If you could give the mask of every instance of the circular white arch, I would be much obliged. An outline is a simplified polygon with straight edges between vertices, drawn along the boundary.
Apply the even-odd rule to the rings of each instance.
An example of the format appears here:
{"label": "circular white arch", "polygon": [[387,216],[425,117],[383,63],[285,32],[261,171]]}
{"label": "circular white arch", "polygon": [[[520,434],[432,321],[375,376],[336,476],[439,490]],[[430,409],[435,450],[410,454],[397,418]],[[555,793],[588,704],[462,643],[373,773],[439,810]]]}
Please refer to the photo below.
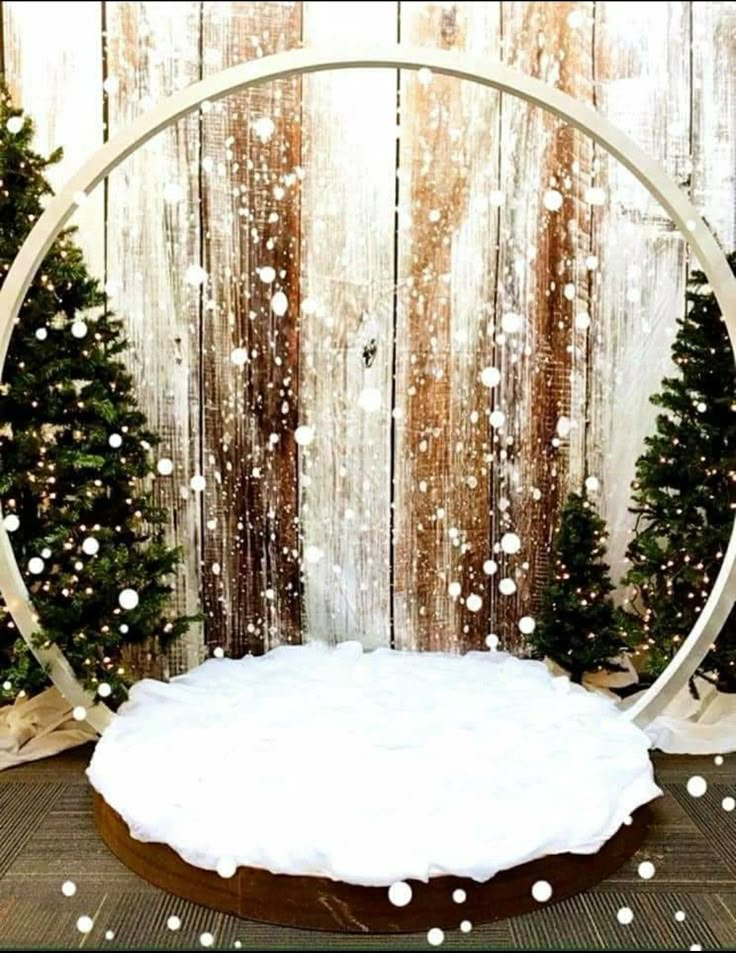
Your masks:
{"label": "circular white arch", "polygon": [[[725,319],[732,346],[736,347],[736,281],[718,244],[690,202],[659,164],[645,154],[636,144],[593,109],[548,84],[502,65],[452,52],[393,45],[335,49],[304,48],[281,53],[234,66],[198,82],[168,98],[111,139],[84,164],[46,208],[20,250],[0,291],[0,376],[4,365],[12,332],[29,285],[56,237],[84,197],[139,146],[207,100],[214,101],[232,92],[278,78],[329,70],[360,68],[424,68],[506,92],[555,115],[595,140],[632,172],[669,214],[692,248],[708,278]],[[649,723],[688,682],[716,638],[736,597],[736,531],[735,527],[708,600],[692,630],[666,669],[638,702],[628,710],[626,715],[642,727]],[[53,682],[72,704],[88,708],[88,721],[101,732],[109,722],[113,713],[83,690],[64,654],[55,646],[45,650],[32,644],[37,618],[5,529],[0,520],[0,591],[19,631],[41,663],[47,667]]]}

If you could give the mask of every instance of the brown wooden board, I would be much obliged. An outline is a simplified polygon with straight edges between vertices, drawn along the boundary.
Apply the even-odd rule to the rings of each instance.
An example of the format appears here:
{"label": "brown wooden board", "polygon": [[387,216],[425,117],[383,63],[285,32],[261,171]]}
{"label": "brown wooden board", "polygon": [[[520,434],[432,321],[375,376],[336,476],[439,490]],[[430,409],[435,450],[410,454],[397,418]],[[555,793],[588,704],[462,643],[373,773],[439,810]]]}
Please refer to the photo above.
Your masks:
{"label": "brown wooden board", "polygon": [[[396,71],[351,70],[304,77],[302,90],[303,180],[301,227],[302,312],[300,322],[299,424],[313,428],[314,441],[300,448],[300,516],[302,569],[304,577],[304,638],[335,642],[358,638],[367,649],[390,643],[391,493],[391,422],[393,338],[394,234],[396,128]],[[303,4],[304,45],[327,45],[352,41],[390,44],[396,41],[398,5],[394,1],[365,4],[329,4],[309,1]],[[366,405],[366,394],[377,404]]]}
{"label": "brown wooden board", "polygon": [[[620,868],[642,844],[648,827],[650,810],[646,805],[636,811],[629,826],[624,825],[595,855],[562,854],[545,857],[500,873],[485,883],[447,875],[431,878],[428,883],[409,881],[413,895],[408,905],[399,908],[389,901],[387,888],[358,886],[321,877],[274,874],[262,868],[242,867],[229,879],[186,863],[173,849],[160,843],[144,843],[133,838],[125,822],[98,793],[93,794],[96,830],[113,853],[141,877],[173,894],[222,911],[250,919],[294,927],[352,933],[397,933],[456,928],[459,922],[466,919],[477,925],[536,910],[543,905],[532,897],[531,889],[539,881],[547,881],[553,889],[549,905],[588,889]],[[453,897],[454,890],[463,890],[467,898],[460,904]]]}
{"label": "brown wooden board", "polygon": [[[590,337],[591,373],[588,452],[590,469],[601,481],[600,499],[610,532],[608,555],[614,582],[626,571],[625,552],[634,522],[628,508],[636,458],[642,451],[644,438],[653,428],[656,410],[648,400],[660,387],[663,376],[675,369],[669,354],[677,319],[684,312],[684,282],[687,244],[658,204],[620,163],[599,151],[599,183],[605,190],[606,200],[594,213],[595,253],[599,262],[593,286]],[[637,4],[625,8],[614,2],[598,2],[595,9],[595,84],[597,108],[665,167],[685,189],[690,177],[690,7],[689,3]]]}
{"label": "brown wooden board", "polygon": [[[488,558],[492,527],[489,512],[491,440],[489,391],[480,380],[481,370],[494,362],[494,344],[488,329],[492,319],[496,270],[497,211],[490,194],[497,186],[499,96],[495,91],[425,71],[401,73],[398,215],[394,487],[394,638],[397,648],[455,650],[482,647],[490,626],[489,582],[482,565]],[[401,42],[472,53],[492,60],[499,55],[499,3],[440,3],[401,3]]]}
{"label": "brown wooden board", "polygon": [[[300,78],[265,84],[202,108],[201,171],[203,266],[207,274],[201,330],[202,351],[204,519],[202,593],[207,643],[223,645],[232,655],[263,651],[278,643],[300,640],[297,455],[294,434],[298,419],[299,197],[301,179]],[[290,3],[203,3],[203,71],[206,75],[237,63],[298,45],[301,37],[301,5]]]}
{"label": "brown wooden board", "polygon": [[[589,140],[550,115],[506,95],[502,101],[501,146],[501,210],[498,291],[494,319],[501,382],[494,395],[495,408],[506,416],[495,449],[493,490],[494,558],[499,565],[494,580],[495,625],[505,648],[518,651],[524,646],[518,625],[521,616],[534,616],[549,567],[549,547],[560,507],[570,486],[578,488],[582,468],[570,449],[580,450],[579,435],[584,429],[584,388],[579,381],[585,367],[585,352],[574,338],[575,313],[587,307],[588,288],[585,258],[589,251],[589,211],[583,195],[589,180],[591,148]],[[503,3],[504,60],[511,66],[554,85],[584,102],[591,101],[592,3]],[[522,545],[517,553],[504,553],[499,544],[506,532],[516,533]],[[517,588],[505,595],[500,588],[502,581]],[[559,197],[559,209],[550,199]]]}
{"label": "brown wooden board", "polygon": [[[157,500],[169,513],[168,541],[182,550],[183,563],[176,577],[175,610],[189,616],[198,613],[200,524],[199,499],[189,482],[199,469],[200,363],[199,343],[200,287],[192,282],[192,269],[200,266],[199,191],[199,130],[196,116],[181,121],[140,148],[109,176],[107,195],[107,291],[111,308],[122,318],[131,347],[125,359],[134,377],[139,404],[161,440],[155,459],[173,461],[173,474],[155,476],[154,488]],[[199,2],[180,3],[175,17],[165,5],[153,2],[107,2],[106,7],[106,90],[108,134],[113,135],[147,109],[199,77]],[[162,669],[176,674],[198,665],[202,655],[202,630],[193,624],[188,634],[172,647]]]}

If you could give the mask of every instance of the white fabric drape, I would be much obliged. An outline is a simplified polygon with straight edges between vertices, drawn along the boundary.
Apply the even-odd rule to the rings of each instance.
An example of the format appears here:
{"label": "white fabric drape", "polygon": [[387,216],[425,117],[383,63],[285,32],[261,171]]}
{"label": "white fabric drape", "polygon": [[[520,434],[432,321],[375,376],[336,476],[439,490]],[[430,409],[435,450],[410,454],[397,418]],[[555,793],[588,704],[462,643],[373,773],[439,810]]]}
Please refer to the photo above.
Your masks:
{"label": "white fabric drape", "polygon": [[96,732],[87,723],[75,720],[72,715],[72,708],[55,687],[51,687],[33,698],[17,698],[14,704],[0,707],[0,770],[53,755],[97,738]]}

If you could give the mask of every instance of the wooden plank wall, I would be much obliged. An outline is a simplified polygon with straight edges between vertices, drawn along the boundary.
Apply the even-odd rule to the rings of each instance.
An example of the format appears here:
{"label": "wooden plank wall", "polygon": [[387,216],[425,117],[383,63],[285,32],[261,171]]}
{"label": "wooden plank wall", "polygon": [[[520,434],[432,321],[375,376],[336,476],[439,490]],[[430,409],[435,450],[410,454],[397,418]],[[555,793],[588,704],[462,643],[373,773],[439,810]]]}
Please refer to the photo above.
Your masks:
{"label": "wooden plank wall", "polygon": [[[157,478],[157,491],[171,511],[170,537],[187,551],[177,588],[178,606],[189,611],[201,604],[206,619],[168,659],[171,673],[191,667],[215,644],[236,655],[306,638],[432,649],[478,648],[494,633],[513,651],[524,651],[517,619],[534,612],[557,510],[565,493],[593,475],[610,528],[613,575],[621,574],[631,521],[625,509],[634,462],[654,416],[647,400],[666,370],[674,321],[681,312],[688,257],[683,241],[631,176],[564,124],[505,95],[429,74],[387,71],[289,79],[203,107],[130,158],[79,211],[80,238],[92,268],[106,281],[111,303],[127,324],[141,400],[175,465],[173,476]],[[56,185],[107,136],[174,89],[238,61],[301,45],[356,39],[438,46],[503,60],[597,106],[665,165],[692,195],[726,248],[736,242],[736,3],[537,2],[326,2],[32,3],[2,2],[5,73],[13,95],[37,120],[39,148],[65,145],[65,164],[53,174]],[[504,552],[500,540],[511,531],[521,540],[518,552]]]}

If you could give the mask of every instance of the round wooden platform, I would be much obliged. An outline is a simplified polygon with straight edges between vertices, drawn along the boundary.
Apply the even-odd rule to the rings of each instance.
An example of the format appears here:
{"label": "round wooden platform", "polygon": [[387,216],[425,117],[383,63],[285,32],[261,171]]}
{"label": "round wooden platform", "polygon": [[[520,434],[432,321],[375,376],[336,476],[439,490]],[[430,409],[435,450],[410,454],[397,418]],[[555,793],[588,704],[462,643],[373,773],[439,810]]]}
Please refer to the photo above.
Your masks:
{"label": "round wooden platform", "polygon": [[[624,826],[594,855],[560,854],[542,858],[500,873],[485,883],[452,876],[435,877],[428,883],[410,881],[413,893],[410,904],[398,908],[389,901],[387,888],[358,886],[321,877],[274,874],[260,868],[240,867],[231,879],[186,863],[171,847],[158,843],[144,843],[133,838],[124,820],[94,791],[94,809],[97,828],[105,843],[122,862],[149,882],[176,895],[217,910],[260,921],[299,928],[356,933],[422,932],[434,927],[455,930],[464,919],[476,925],[529,912],[543,905],[532,898],[531,885],[540,880],[548,881],[554,890],[549,904],[584,891],[612,874],[635,852],[644,840],[650,813],[647,805],[634,812],[631,825]],[[463,903],[453,901],[453,892],[460,887],[467,895]]]}

